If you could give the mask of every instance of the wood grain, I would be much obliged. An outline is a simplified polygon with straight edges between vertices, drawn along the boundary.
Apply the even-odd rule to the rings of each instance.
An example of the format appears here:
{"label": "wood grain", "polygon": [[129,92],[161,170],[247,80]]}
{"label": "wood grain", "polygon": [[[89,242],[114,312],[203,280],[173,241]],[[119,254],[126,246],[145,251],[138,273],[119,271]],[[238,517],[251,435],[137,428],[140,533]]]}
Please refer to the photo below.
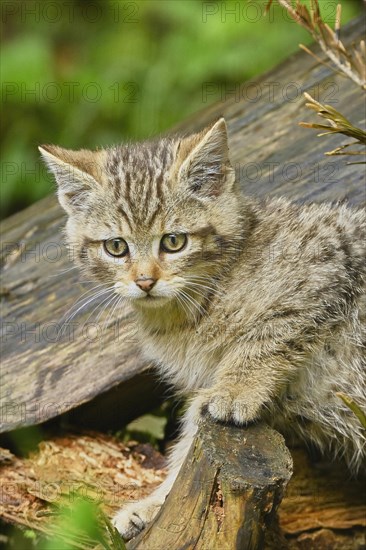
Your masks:
{"label": "wood grain", "polygon": [[247,550],[256,550],[263,548],[265,531],[271,521],[282,498],[285,487],[292,474],[292,461],[291,456],[285,445],[283,437],[274,430],[263,424],[253,425],[245,429],[230,425],[219,424],[207,417],[201,420],[196,438],[181,469],[177,479],[162,509],[156,518],[141,534],[128,545],[129,550],[171,548],[175,550],[191,549],[208,550],[234,549]]}

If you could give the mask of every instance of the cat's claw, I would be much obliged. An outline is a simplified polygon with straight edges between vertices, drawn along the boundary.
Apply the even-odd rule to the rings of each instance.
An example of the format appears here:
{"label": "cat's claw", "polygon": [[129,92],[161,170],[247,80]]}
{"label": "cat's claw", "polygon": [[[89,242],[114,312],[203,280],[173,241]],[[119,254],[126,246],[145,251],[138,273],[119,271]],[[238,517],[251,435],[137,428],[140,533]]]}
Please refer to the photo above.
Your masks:
{"label": "cat's claw", "polygon": [[259,415],[261,407],[258,402],[253,401],[253,397],[241,393],[233,392],[226,390],[216,390],[209,396],[206,404],[208,412],[215,421],[234,421],[235,424],[242,425],[257,419]]}
{"label": "cat's claw", "polygon": [[128,541],[136,536],[145,528],[147,524],[151,522],[158,512],[162,504],[160,501],[147,499],[145,501],[137,502],[127,505],[118,512],[113,519],[112,523],[125,540]]}

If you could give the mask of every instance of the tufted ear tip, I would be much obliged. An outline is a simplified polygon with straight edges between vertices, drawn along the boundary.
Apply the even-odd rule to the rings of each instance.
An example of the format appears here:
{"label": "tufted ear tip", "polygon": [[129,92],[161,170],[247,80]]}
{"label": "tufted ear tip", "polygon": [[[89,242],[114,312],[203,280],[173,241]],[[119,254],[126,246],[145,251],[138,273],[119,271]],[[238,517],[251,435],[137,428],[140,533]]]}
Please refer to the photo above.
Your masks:
{"label": "tufted ear tip", "polygon": [[57,145],[49,144],[43,144],[38,146],[38,149],[42,156],[46,158],[53,157],[55,161],[60,161],[68,164],[77,165],[77,160],[80,155],[80,151],[75,151],[61,147]]}
{"label": "tufted ear tip", "polygon": [[235,174],[230,162],[229,156],[227,126],[224,116],[220,116],[219,118],[201,132],[191,137],[192,141],[194,145],[180,168],[180,177],[187,189],[201,199],[212,199],[227,191],[231,190],[235,182]]}
{"label": "tufted ear tip", "polygon": [[57,147],[57,146],[49,144],[43,144],[38,146],[38,149],[42,156],[42,157],[46,158],[50,156],[50,155],[54,156],[58,156],[55,154]]}
{"label": "tufted ear tip", "polygon": [[50,149],[53,147],[50,145],[43,144],[38,146],[38,150],[42,153],[46,152],[50,152]]}
{"label": "tufted ear tip", "polygon": [[100,187],[103,168],[102,164],[104,151],[95,152],[84,150],[75,151],[55,145],[44,144],[38,147],[44,161],[48,168],[53,174],[58,185],[58,196],[61,206],[65,209],[68,214],[73,214],[82,209],[87,201],[90,194],[94,192]]}
{"label": "tufted ear tip", "polygon": [[226,129],[224,130],[227,131],[227,125],[226,120],[223,115],[220,115],[213,123],[211,126],[211,129],[215,127],[222,129]]}

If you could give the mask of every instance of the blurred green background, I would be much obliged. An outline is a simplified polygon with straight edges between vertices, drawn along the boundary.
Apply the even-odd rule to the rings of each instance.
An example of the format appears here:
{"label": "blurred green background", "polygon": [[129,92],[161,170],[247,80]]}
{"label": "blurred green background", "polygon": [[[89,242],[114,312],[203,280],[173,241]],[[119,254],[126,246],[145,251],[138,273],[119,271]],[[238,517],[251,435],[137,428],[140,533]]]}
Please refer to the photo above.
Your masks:
{"label": "blurred green background", "polygon": [[[297,50],[299,42],[309,43],[312,39],[280,9],[275,7],[264,17],[264,8],[268,0],[219,0],[211,2],[199,0],[49,0],[37,1],[3,0],[1,5],[2,17],[2,146],[1,217],[7,216],[54,191],[54,183],[39,160],[37,145],[43,143],[56,143],[69,148],[97,147],[129,139],[143,139],[163,131],[213,102],[235,93],[235,87],[269,69]],[[362,0],[343,0],[343,25],[362,10]],[[319,0],[324,19],[333,24],[337,1]]]}

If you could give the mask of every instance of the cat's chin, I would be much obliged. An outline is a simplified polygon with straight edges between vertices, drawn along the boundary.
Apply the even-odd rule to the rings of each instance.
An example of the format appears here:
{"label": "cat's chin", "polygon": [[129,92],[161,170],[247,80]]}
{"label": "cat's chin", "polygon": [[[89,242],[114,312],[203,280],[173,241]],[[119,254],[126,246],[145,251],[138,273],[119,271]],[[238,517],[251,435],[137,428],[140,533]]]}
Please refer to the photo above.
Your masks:
{"label": "cat's chin", "polygon": [[159,308],[164,306],[170,301],[170,297],[160,296],[156,296],[146,295],[146,297],[133,300],[132,304],[140,309],[148,309]]}

